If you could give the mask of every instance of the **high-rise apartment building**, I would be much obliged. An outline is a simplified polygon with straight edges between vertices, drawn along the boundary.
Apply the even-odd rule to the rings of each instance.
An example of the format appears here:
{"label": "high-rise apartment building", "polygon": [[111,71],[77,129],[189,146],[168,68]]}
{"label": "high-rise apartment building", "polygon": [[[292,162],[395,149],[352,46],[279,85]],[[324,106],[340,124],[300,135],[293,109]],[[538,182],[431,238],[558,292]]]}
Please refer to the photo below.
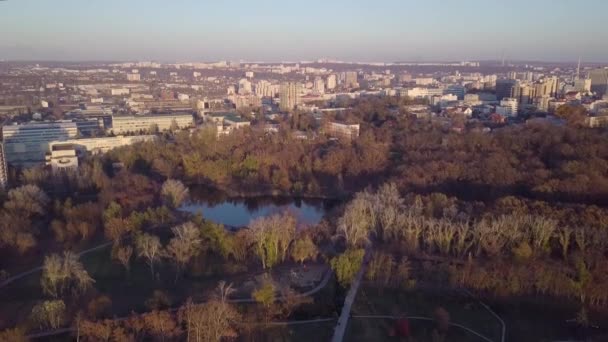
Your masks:
{"label": "high-rise apartment building", "polygon": [[325,83],[323,79],[319,77],[317,77],[314,82],[313,88],[316,93],[320,94],[324,94],[325,92]]}
{"label": "high-rise apartment building", "polygon": [[591,80],[591,91],[597,93],[595,94],[601,95],[608,94],[608,69],[596,69],[589,72],[589,77]]}
{"label": "high-rise apartment building", "polygon": [[255,92],[258,97],[274,97],[274,93],[272,85],[269,81],[264,80],[260,80],[256,85],[255,88]]}
{"label": "high-rise apartment building", "polygon": [[344,79],[345,87],[350,88],[357,88],[359,87],[358,78],[358,73],[354,71],[349,71],[344,73]]}
{"label": "high-rise apartment building", "polygon": [[335,74],[332,74],[327,77],[327,89],[332,90],[336,88],[337,84],[337,78]]}
{"label": "high-rise apartment building", "polygon": [[280,111],[290,111],[296,108],[299,103],[301,85],[296,82],[286,82],[281,84],[280,91]]}
{"label": "high-rise apartment building", "polygon": [[6,188],[8,184],[8,174],[7,165],[5,157],[4,148],[2,143],[0,143],[0,189],[6,189]]}

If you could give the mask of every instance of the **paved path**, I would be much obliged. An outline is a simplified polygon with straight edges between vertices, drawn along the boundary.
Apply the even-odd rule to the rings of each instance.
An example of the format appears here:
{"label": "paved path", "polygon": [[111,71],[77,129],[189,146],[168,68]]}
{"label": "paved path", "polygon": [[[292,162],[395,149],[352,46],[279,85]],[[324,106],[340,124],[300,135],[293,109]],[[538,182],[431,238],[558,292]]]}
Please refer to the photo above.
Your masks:
{"label": "paved path", "polygon": [[480,305],[485,308],[488,312],[498,320],[501,325],[501,337],[500,342],[504,342],[506,337],[506,324],[502,318],[497,314],[486,304],[473,295],[469,290],[465,289],[462,289],[465,293],[473,298],[477,299]]}
{"label": "paved path", "polygon": [[[303,293],[296,295],[299,297],[303,297],[312,295],[318,292],[327,285],[333,273],[330,267],[328,267],[320,283],[312,289]],[[68,327],[55,330],[36,333],[26,336],[30,339],[41,338],[65,334],[71,332],[76,331],[75,327]],[[262,324],[275,325],[303,324],[332,321],[336,318],[323,318],[321,319],[317,319],[301,321],[285,321],[264,323]],[[243,298],[241,299],[229,299],[228,302],[233,303],[252,303],[256,300],[252,298]],[[115,318],[114,321],[121,321],[129,318],[130,316],[127,317]],[[179,310],[179,308],[173,308],[168,311],[174,312]],[[281,301],[284,297],[277,297],[276,300]],[[95,248],[102,248],[101,245]],[[198,303],[203,305],[204,303]]]}
{"label": "paved path", "polygon": [[343,307],[339,318],[335,328],[333,337],[331,341],[334,342],[342,342],[346,329],[350,315],[350,312],[355,299],[368,262],[371,256],[371,249],[367,248],[364,255],[361,266],[353,282],[350,287],[349,291],[345,299]]}
{"label": "paved path", "polygon": [[[30,270],[20,273],[16,275],[12,276],[0,283],[0,288],[4,287],[15,281],[42,270],[42,266],[38,266]],[[79,257],[106,247],[110,246],[113,242],[107,242],[100,245],[87,249],[76,254]]]}

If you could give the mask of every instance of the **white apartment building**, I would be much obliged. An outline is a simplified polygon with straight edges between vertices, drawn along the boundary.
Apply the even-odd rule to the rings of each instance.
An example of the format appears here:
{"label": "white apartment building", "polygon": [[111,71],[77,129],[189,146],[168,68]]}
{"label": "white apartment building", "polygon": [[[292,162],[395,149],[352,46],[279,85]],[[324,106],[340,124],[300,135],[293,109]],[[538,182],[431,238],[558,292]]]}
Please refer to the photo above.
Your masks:
{"label": "white apartment building", "polygon": [[5,157],[4,148],[2,143],[0,143],[0,189],[4,189],[7,187],[8,183],[8,174],[7,165]]}
{"label": "white apartment building", "polygon": [[148,132],[154,129],[161,131],[165,131],[170,129],[174,126],[179,129],[190,128],[194,126],[194,120],[192,115],[188,113],[176,113],[172,114],[162,114],[138,116],[112,116],[112,127],[109,131],[117,135],[129,133]]}
{"label": "white apartment building", "polygon": [[401,94],[411,98],[426,98],[430,99],[434,96],[442,96],[444,92],[444,88],[430,88],[414,87],[416,88],[404,89],[401,90]]}
{"label": "white apartment building", "polygon": [[79,156],[87,153],[94,154],[102,154],[119,147],[131,145],[140,142],[153,141],[158,138],[154,135],[137,135],[135,136],[124,136],[104,137],[94,138],[74,139],[70,139],[63,141],[54,141],[50,143],[51,151],[53,146],[59,144],[71,144]]}
{"label": "white apartment building", "polygon": [[112,88],[110,91],[110,92],[112,96],[116,96],[129,95],[130,91],[128,88]]}
{"label": "white apartment building", "polygon": [[337,78],[335,74],[332,74],[327,77],[327,89],[332,90],[336,88],[337,86]]}
{"label": "white apartment building", "polygon": [[496,112],[499,114],[507,116],[517,116],[518,110],[518,100],[514,98],[504,98],[504,99],[500,101],[500,105],[496,107]]}
{"label": "white apartment building", "polygon": [[140,81],[141,79],[141,77],[139,73],[131,73],[127,74],[127,80],[130,81]]}
{"label": "white apartment building", "polygon": [[25,166],[41,162],[45,160],[45,155],[49,150],[49,143],[53,141],[62,141],[75,138],[78,133],[77,124],[74,122],[47,122],[43,123],[31,123],[20,125],[14,125],[4,126],[2,130],[6,162],[14,165]]}

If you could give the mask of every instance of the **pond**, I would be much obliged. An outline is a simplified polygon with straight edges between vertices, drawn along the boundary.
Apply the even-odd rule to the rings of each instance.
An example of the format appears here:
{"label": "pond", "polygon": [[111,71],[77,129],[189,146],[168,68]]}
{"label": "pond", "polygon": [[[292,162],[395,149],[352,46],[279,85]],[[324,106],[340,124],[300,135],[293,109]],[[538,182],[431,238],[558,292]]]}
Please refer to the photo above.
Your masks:
{"label": "pond", "polygon": [[299,226],[314,225],[321,221],[326,212],[336,203],[336,202],[319,199],[306,199],[281,197],[228,198],[219,194],[198,189],[191,189],[191,202],[183,206],[181,210],[193,213],[200,213],[205,218],[217,223],[230,227],[241,227],[246,226],[254,219],[288,211],[294,215]]}

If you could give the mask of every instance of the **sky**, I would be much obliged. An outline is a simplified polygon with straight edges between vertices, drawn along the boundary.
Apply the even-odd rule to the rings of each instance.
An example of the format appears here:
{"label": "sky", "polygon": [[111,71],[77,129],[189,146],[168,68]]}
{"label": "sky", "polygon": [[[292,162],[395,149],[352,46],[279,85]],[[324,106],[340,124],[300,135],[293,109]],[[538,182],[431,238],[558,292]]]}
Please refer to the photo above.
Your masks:
{"label": "sky", "polygon": [[605,23],[608,18],[608,1],[600,0],[311,0],[114,0],[0,0],[0,59],[94,61],[151,60],[169,62],[232,60],[261,61],[295,61],[325,58],[349,61],[383,62],[400,61],[447,61],[500,59],[503,54],[510,60],[575,61],[581,56],[585,62],[608,62],[608,30]]}

